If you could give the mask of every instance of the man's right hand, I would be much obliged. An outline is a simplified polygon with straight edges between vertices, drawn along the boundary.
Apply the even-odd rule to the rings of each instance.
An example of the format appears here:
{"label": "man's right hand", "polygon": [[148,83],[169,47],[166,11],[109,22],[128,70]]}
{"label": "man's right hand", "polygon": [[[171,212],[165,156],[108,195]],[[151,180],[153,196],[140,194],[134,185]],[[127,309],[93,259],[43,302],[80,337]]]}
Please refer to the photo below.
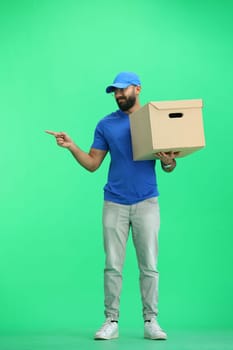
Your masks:
{"label": "man's right hand", "polygon": [[89,171],[93,172],[94,171],[98,169],[107,153],[107,150],[101,150],[93,148],[90,149],[89,153],[87,153],[81,150],[66,133],[62,132],[57,132],[46,130],[45,132],[55,137],[58,145],[61,147],[69,149],[69,150],[72,154],[79,164]]}
{"label": "man's right hand", "polygon": [[66,133],[62,132],[57,132],[46,130],[45,132],[49,134],[54,136],[56,139],[57,145],[61,146],[59,147],[69,148],[74,144],[73,141]]}

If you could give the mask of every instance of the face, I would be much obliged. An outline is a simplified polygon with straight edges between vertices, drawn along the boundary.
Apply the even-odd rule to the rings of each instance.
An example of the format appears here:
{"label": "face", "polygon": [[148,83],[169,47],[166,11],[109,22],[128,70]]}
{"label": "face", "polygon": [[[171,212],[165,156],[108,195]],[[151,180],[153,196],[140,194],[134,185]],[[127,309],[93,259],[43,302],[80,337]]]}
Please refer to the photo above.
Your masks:
{"label": "face", "polygon": [[119,108],[123,111],[127,111],[135,105],[136,101],[136,99],[135,86],[131,85],[126,88],[122,89],[123,88],[115,88],[114,93],[115,98]]}

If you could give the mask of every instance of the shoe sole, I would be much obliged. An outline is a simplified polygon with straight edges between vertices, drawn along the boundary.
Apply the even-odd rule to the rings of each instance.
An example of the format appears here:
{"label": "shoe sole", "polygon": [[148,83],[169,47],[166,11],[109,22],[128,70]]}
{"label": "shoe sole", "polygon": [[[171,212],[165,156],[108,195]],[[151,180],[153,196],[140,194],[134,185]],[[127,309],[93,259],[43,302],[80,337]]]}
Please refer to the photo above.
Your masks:
{"label": "shoe sole", "polygon": [[146,339],[155,340],[167,340],[167,337],[160,337],[162,336],[158,337],[160,336],[156,337],[152,337],[144,335],[145,340]]}
{"label": "shoe sole", "polygon": [[119,337],[119,334],[117,334],[110,337],[96,336],[95,335],[94,340],[108,340],[115,339]]}

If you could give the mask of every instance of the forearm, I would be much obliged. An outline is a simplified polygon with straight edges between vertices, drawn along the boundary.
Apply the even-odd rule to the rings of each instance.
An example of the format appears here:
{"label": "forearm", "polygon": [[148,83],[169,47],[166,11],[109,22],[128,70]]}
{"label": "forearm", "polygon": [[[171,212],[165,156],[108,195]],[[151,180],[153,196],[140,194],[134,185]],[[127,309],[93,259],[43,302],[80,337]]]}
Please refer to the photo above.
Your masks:
{"label": "forearm", "polygon": [[176,165],[176,161],[174,158],[170,164],[166,164],[161,161],[161,165],[162,169],[166,172],[171,172],[175,169]]}
{"label": "forearm", "polygon": [[91,155],[81,150],[76,144],[72,143],[68,148],[71,153],[78,163],[87,170],[92,172],[96,170],[98,167],[95,161]]}

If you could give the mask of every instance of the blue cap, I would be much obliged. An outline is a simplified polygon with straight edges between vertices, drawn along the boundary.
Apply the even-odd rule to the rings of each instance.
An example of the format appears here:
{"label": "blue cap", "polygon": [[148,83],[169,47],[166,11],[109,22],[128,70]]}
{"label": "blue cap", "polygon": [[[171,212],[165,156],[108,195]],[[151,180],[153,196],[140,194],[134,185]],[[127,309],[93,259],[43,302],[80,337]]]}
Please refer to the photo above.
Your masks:
{"label": "blue cap", "polygon": [[129,86],[130,85],[140,86],[141,85],[139,77],[134,73],[132,72],[120,72],[116,77],[113,82],[113,84],[109,85],[106,89],[106,93],[109,93],[114,91],[114,88],[125,88]]}

